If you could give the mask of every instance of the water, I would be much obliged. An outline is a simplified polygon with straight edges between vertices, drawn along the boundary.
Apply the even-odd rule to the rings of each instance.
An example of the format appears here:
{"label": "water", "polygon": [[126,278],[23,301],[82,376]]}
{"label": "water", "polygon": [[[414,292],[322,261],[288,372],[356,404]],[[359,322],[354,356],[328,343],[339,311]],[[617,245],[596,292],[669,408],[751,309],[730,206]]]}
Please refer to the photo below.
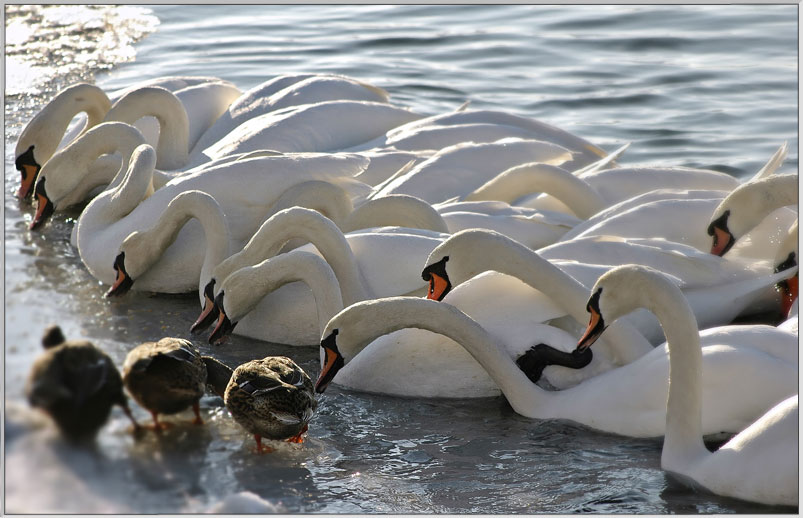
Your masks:
{"label": "water", "polygon": [[[332,386],[322,398],[305,445],[285,445],[272,455],[254,455],[252,439],[228,417],[219,398],[207,397],[201,401],[206,427],[189,426],[190,413],[171,419],[179,424],[163,435],[134,439],[124,416],[116,409],[94,448],[74,448],[60,441],[49,424],[23,402],[23,386],[45,325],[58,321],[68,337],[87,337],[107,351],[119,365],[132,345],[164,336],[186,336],[198,310],[196,295],[166,297],[136,292],[114,302],[103,298],[105,289],[88,274],[69,242],[69,230],[78,212],[58,215],[41,233],[26,231],[33,210],[13,197],[19,179],[13,165],[13,147],[24,123],[59,89],[78,80],[92,80],[108,91],[159,75],[216,75],[232,81],[245,90],[281,72],[331,72],[354,76],[387,89],[395,102],[428,114],[442,113],[470,100],[473,107],[499,109],[542,119],[586,138],[609,150],[631,141],[624,164],[655,163],[715,168],[743,178],[757,171],[784,140],[791,145],[784,172],[798,169],[797,101],[797,6],[225,6],[100,7],[6,7],[5,250],[5,424],[6,512],[139,513],[197,512],[212,508],[228,495],[248,490],[262,498],[263,511],[341,513],[761,513],[783,511],[695,492],[675,482],[660,469],[661,439],[639,440],[598,433],[570,423],[528,420],[515,414],[502,398],[463,401],[403,399],[356,393]],[[318,349],[280,346],[234,336],[224,347],[212,348],[199,339],[194,344],[230,363],[271,354],[290,354],[315,376],[318,370]],[[145,410],[134,408],[139,420],[148,419]]]}

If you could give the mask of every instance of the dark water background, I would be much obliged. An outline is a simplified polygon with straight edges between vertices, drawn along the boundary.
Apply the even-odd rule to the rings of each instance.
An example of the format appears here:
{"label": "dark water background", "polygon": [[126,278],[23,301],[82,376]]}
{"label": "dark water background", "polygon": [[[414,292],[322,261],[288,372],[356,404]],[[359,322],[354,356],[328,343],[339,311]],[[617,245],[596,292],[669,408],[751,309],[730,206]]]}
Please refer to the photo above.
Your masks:
{"label": "dark water background", "polygon": [[[121,364],[131,345],[169,335],[185,337],[197,311],[197,295],[165,297],[136,292],[117,302],[103,299],[104,288],[87,273],[68,240],[74,214],[59,215],[40,233],[26,230],[33,210],[12,197],[19,178],[13,167],[13,148],[22,126],[56,91],[78,80],[93,81],[109,91],[161,75],[215,75],[235,82],[243,91],[281,73],[330,72],[349,75],[385,88],[395,102],[432,115],[451,110],[470,99],[473,108],[499,109],[542,119],[588,139],[609,150],[632,141],[623,164],[650,163],[716,168],[742,178],[754,173],[785,140],[791,145],[784,172],[798,169],[798,5],[724,6],[184,6],[86,7],[6,6],[5,163],[5,511],[10,512],[74,512],[171,513],[204,511],[230,494],[249,490],[282,512],[466,513],[765,513],[773,509],[694,492],[669,478],[659,469],[661,440],[637,440],[593,432],[569,423],[529,420],[516,415],[502,398],[460,401],[402,399],[348,392],[333,385],[323,398],[306,443],[263,456],[252,454],[253,440],[228,418],[217,397],[201,400],[207,427],[179,424],[163,436],[134,440],[123,415],[116,410],[94,449],[69,448],[23,401],[23,384],[45,325],[58,321],[69,337],[88,337]],[[292,354],[313,376],[318,370],[317,349],[284,347],[234,336],[225,347],[212,349],[199,339],[195,345],[232,363],[269,354]]]}

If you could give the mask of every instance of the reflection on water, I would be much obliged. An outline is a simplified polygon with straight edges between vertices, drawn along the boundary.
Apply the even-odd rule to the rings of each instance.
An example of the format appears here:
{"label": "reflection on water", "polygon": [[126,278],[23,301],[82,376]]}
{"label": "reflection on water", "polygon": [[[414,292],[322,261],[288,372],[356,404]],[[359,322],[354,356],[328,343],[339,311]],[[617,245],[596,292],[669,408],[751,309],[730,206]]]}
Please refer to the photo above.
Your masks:
{"label": "reflection on water", "polygon": [[[168,335],[188,338],[202,351],[232,366],[251,358],[275,354],[292,356],[312,377],[318,373],[318,349],[287,347],[233,336],[218,348],[187,332],[199,310],[197,294],[161,297],[135,291],[120,299],[104,299],[106,288],[89,275],[68,240],[76,212],[57,215],[41,233],[26,230],[32,207],[13,198],[18,180],[11,155],[21,127],[57,89],[123,62],[97,82],[112,90],[138,80],[168,74],[211,74],[230,79],[244,90],[277,73],[323,71],[352,75],[387,88],[395,101],[426,113],[444,112],[471,99],[473,107],[500,109],[543,118],[611,148],[632,140],[627,158],[673,164],[715,166],[742,178],[763,163],[784,139],[791,140],[787,170],[796,168],[796,6],[734,6],[730,9],[669,6],[244,6],[154,6],[148,8],[7,6],[7,63],[15,67],[6,78],[5,270],[6,508],[7,512],[168,513],[205,511],[229,495],[251,492],[241,500],[288,512],[371,513],[742,513],[782,511],[690,491],[660,470],[661,439],[639,440],[598,433],[570,423],[529,420],[516,415],[502,398],[463,401],[403,399],[351,392],[333,385],[323,396],[304,445],[277,443],[275,453],[256,456],[253,438],[233,422],[217,396],[200,400],[204,426],[192,426],[190,411],[165,418],[175,425],[164,433],[133,437],[128,420],[117,407],[94,447],[77,448],[61,441],[48,421],[24,403],[22,388],[45,326],[58,322],[68,338],[87,337],[108,352],[119,366],[132,346]],[[147,423],[150,414],[133,404],[136,419]],[[160,18],[158,29],[133,47],[133,42],[157,26],[151,12]],[[15,66],[27,54],[36,63]]]}

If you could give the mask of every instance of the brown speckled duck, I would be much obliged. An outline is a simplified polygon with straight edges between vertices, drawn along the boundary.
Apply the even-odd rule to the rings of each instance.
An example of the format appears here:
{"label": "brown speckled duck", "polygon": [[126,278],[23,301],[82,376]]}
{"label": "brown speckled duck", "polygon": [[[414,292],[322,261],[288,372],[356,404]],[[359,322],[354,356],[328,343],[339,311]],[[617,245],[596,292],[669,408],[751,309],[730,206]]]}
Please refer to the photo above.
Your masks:
{"label": "brown speckled duck", "polygon": [[123,391],[123,383],[119,372],[109,356],[86,340],[66,340],[59,326],[51,326],[46,332],[42,340],[45,352],[35,360],[26,385],[26,394],[30,405],[41,409],[52,417],[63,435],[72,440],[92,439],[107,420],[112,406],[118,403],[138,429],[138,425],[129,410],[127,399]]}
{"label": "brown speckled duck", "polygon": [[199,401],[205,391],[207,375],[206,366],[197,349],[187,340],[177,338],[165,337],[156,342],[146,342],[129,351],[123,366],[123,381],[131,396],[142,406],[151,412],[154,422],[154,428],[158,431],[165,427],[167,423],[159,423],[158,414],[175,414],[191,406],[195,414],[194,424],[203,424],[200,414]]}
{"label": "brown speckled duck", "polygon": [[313,384],[308,375],[292,359],[281,356],[272,356],[242,364],[233,371],[225,384],[226,376],[222,375],[225,366],[215,368],[211,365],[214,360],[205,358],[210,371],[218,373],[210,376],[210,383],[218,394],[223,396],[225,404],[234,419],[249,432],[254,435],[258,452],[271,452],[272,448],[262,445],[262,438],[299,443],[303,442],[303,435],[307,430],[309,422],[317,406]]}

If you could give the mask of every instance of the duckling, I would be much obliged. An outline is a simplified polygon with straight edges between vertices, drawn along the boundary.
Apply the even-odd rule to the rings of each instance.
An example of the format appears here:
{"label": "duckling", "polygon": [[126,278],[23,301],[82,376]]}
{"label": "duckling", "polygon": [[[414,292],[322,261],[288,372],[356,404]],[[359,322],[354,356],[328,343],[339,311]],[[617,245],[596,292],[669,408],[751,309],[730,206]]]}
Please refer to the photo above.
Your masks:
{"label": "duckling", "polygon": [[273,356],[250,361],[232,370],[208,357],[204,357],[210,372],[215,372],[209,380],[215,392],[223,396],[225,404],[235,421],[254,436],[259,453],[274,451],[270,447],[262,445],[262,438],[298,443],[303,443],[303,434],[307,431],[309,422],[317,406],[313,384],[308,375],[290,358],[282,356]]}
{"label": "duckling", "polygon": [[86,340],[66,340],[59,326],[50,326],[41,339],[45,352],[34,361],[26,386],[26,395],[31,406],[39,408],[50,415],[64,436],[75,441],[93,439],[107,420],[112,406],[116,404],[120,405],[137,430],[139,426],[130,411],[127,399],[123,391],[123,383],[118,370],[109,356]]}
{"label": "duckling", "polygon": [[175,414],[191,406],[195,414],[194,425],[204,424],[200,414],[199,401],[205,391],[207,375],[206,367],[199,352],[189,341],[177,338],[165,337],[156,342],[148,342],[140,344],[129,352],[123,366],[123,382],[131,395],[140,405],[149,410],[153,418],[155,431],[160,431],[168,425],[158,420],[158,414]]}

